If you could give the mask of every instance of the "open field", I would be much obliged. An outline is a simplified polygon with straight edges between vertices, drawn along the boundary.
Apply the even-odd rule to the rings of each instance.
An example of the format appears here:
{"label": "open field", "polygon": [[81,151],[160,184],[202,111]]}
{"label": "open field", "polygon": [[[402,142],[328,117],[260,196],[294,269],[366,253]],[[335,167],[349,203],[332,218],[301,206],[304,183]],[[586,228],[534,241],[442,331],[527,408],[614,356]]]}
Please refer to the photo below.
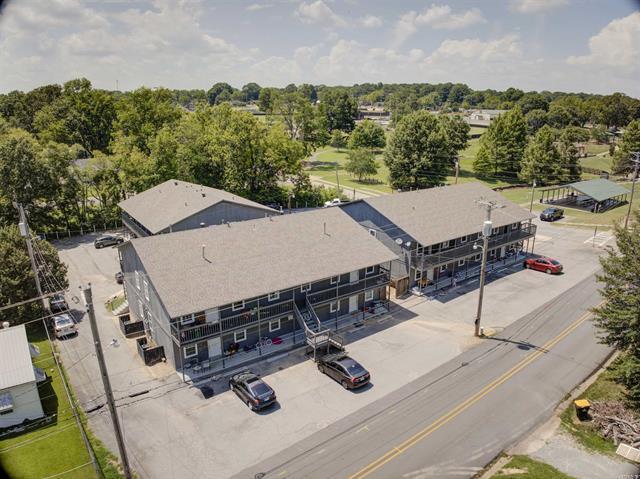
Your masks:
{"label": "open field", "polygon": [[581,166],[591,168],[607,171],[611,171],[611,157],[607,154],[599,156],[592,156],[580,159]]}

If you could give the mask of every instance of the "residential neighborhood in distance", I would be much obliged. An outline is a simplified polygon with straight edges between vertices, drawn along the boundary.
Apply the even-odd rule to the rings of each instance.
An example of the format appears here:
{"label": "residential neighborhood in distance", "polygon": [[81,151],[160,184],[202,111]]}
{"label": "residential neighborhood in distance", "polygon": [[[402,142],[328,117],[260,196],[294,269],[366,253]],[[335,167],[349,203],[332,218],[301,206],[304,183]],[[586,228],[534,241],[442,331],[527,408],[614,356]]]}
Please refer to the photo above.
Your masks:
{"label": "residential neighborhood in distance", "polygon": [[0,0],[0,265],[0,479],[172,479],[189,476],[216,479],[388,479],[392,478],[483,479],[591,479],[640,477],[640,95],[640,11],[636,1],[520,0],[439,3],[323,0],[203,2],[141,0],[134,3],[57,0],[41,3]]}

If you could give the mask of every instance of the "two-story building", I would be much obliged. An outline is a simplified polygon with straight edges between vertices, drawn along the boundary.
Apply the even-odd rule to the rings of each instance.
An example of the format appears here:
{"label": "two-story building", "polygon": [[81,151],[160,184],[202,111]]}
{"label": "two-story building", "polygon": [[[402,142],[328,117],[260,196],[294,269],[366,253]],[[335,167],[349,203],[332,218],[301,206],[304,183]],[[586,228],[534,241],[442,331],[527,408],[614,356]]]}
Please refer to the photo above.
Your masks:
{"label": "two-story building", "polygon": [[396,294],[401,294],[415,286],[432,289],[450,286],[456,278],[463,279],[478,273],[482,254],[480,249],[474,249],[474,243],[481,243],[481,233],[486,212],[476,201],[483,199],[496,202],[502,206],[492,212],[493,231],[489,243],[488,261],[502,260],[527,248],[524,243],[535,236],[536,227],[530,222],[534,215],[478,182],[461,184],[401,193],[354,201],[340,208],[397,255],[391,269],[392,282],[396,289]]}
{"label": "two-story building", "polygon": [[203,227],[260,218],[279,214],[281,212],[225,191],[178,180],[169,180],[118,203],[122,213],[123,224],[132,237],[142,237]]}
{"label": "two-story building", "polygon": [[124,243],[119,249],[125,289],[132,317],[144,322],[147,340],[163,347],[167,361],[179,370],[216,370],[226,368],[244,353],[256,357],[277,349],[274,345],[289,346],[320,341],[347,321],[354,322],[365,316],[388,308],[389,267],[396,256],[337,207],[265,218],[136,239]]}

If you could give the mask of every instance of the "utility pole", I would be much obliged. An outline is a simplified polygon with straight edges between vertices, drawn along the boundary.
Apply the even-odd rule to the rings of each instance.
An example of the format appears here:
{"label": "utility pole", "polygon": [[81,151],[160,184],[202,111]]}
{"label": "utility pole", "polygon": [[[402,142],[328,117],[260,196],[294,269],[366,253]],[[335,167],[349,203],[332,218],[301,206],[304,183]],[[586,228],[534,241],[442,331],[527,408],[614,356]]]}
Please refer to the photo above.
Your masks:
{"label": "utility pole", "polygon": [[459,159],[457,156],[454,161],[455,161],[455,183],[453,184],[457,184],[458,183],[459,171]]}
{"label": "utility pole", "polygon": [[[475,323],[475,335],[479,337],[481,332],[480,324],[481,318],[483,300],[483,296],[486,277],[486,270],[488,253],[489,239],[491,235],[492,228],[491,213],[493,209],[502,208],[504,205],[499,205],[494,201],[487,201],[482,199],[477,201],[477,204],[486,208],[486,218],[483,224],[482,234],[483,238],[482,253],[482,259],[480,280],[479,293],[479,298]],[[474,245],[475,250],[480,245]]]}
{"label": "utility pole", "polygon": [[113,394],[103,353],[92,300],[92,293],[90,282],[83,290],[87,313],[89,318],[93,339],[107,401],[112,421],[124,472],[125,479],[131,479],[132,475],[129,464],[125,444],[120,425]]}
{"label": "utility pole", "polygon": [[49,314],[50,310],[48,300],[44,297],[40,281],[39,274],[35,260],[28,223],[24,209],[21,203],[17,203],[17,207],[19,211],[19,229],[21,236],[25,238],[28,253],[30,260],[31,266],[34,276],[35,283],[38,296],[42,298],[43,309]]}
{"label": "utility pole", "polygon": [[289,192],[288,195],[288,214],[292,214],[291,199],[296,197],[295,196],[292,192]]}
{"label": "utility pole", "polygon": [[634,194],[636,180],[637,180],[640,167],[640,152],[632,152],[633,159],[631,161],[635,164],[634,171],[631,193],[629,204],[624,226],[625,230],[627,229],[630,216],[632,209],[632,205]]}
{"label": "utility pole", "polygon": [[339,195],[341,192],[339,180],[338,167],[338,163],[336,160],[335,167],[336,176],[337,188]]}
{"label": "utility pole", "polygon": [[535,189],[537,185],[536,184],[536,180],[534,179],[532,184],[531,199],[530,206],[530,210],[528,211],[532,212],[532,208],[534,199]]}

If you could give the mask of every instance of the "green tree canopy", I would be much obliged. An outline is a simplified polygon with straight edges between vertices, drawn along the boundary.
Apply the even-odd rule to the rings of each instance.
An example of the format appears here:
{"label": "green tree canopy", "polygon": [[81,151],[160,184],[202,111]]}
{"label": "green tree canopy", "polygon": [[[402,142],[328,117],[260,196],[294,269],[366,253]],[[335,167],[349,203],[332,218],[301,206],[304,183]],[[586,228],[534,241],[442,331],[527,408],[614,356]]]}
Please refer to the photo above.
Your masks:
{"label": "green tree canopy", "polygon": [[634,167],[632,160],[632,152],[640,152],[640,120],[633,120],[625,127],[623,136],[618,149],[615,154],[613,160],[614,170],[617,172],[623,172],[627,173],[633,171]]}
{"label": "green tree canopy", "polygon": [[353,149],[348,152],[348,160],[345,169],[351,174],[357,177],[358,181],[361,182],[364,178],[376,175],[378,170],[378,166],[373,152],[369,149],[364,149]]}
{"label": "green tree canopy", "polygon": [[527,140],[527,122],[518,107],[501,115],[491,123],[486,133],[482,135],[477,156],[473,164],[474,171],[481,176],[490,176],[502,178],[515,178],[520,171]]}
{"label": "green tree canopy", "polygon": [[535,109],[529,111],[526,115],[526,119],[529,133],[534,134],[542,127],[547,124],[547,112],[541,109]]}
{"label": "green tree canopy", "polygon": [[227,83],[222,82],[218,82],[211,87],[207,92],[207,98],[210,105],[214,105],[231,100],[231,96],[234,92],[234,88]]}
{"label": "green tree canopy", "polygon": [[337,149],[342,149],[346,148],[349,140],[349,135],[344,132],[340,130],[336,129],[331,132],[329,143],[331,146]]}
{"label": "green tree canopy", "polygon": [[359,123],[350,135],[349,140],[349,149],[379,149],[384,148],[386,142],[384,129],[381,126],[370,120],[364,120],[363,122]]}
{"label": "green tree canopy", "polygon": [[358,113],[358,107],[356,101],[349,93],[347,89],[331,89],[323,93],[321,97],[320,110],[321,114],[326,118],[326,125],[328,132],[337,129],[349,132],[353,130]]}
{"label": "green tree canopy", "polygon": [[553,130],[547,124],[539,129],[526,148],[519,177],[527,183],[531,183],[535,180],[539,186],[554,183],[561,174],[561,157],[555,145],[556,136]]}

